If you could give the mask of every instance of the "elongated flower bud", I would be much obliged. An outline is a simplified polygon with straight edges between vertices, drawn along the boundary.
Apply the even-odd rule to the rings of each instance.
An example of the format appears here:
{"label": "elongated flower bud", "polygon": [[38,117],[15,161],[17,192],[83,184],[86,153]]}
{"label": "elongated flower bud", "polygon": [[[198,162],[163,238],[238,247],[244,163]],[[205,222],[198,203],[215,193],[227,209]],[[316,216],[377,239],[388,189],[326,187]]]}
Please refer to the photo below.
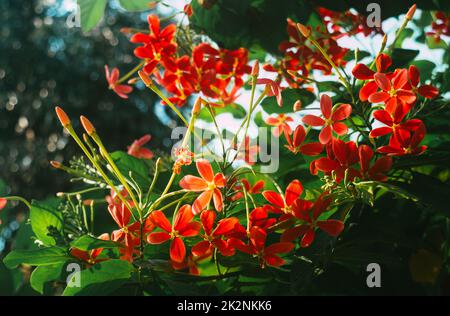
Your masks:
{"label": "elongated flower bud", "polygon": [[94,126],[93,125],[86,117],[82,116],[81,115],[80,120],[81,122],[83,127],[88,135],[92,135],[96,131]]}
{"label": "elongated flower bud", "polygon": [[60,162],[56,161],[50,161],[50,165],[54,168],[56,169],[60,169],[62,165]]}
{"label": "elongated flower bud", "polygon": [[298,100],[294,103],[293,107],[293,111],[295,112],[300,110],[302,106],[301,100]]}
{"label": "elongated flower bud", "polygon": [[298,23],[296,24],[297,28],[302,35],[306,38],[308,38],[309,37],[311,32],[309,28],[304,25],[300,23]]}
{"label": "elongated flower bud", "polygon": [[55,109],[55,111],[60,122],[63,127],[67,127],[67,126],[71,125],[71,122],[68,116],[60,107],[56,106]]}
{"label": "elongated flower bud", "polygon": [[138,71],[138,74],[139,76],[146,86],[148,86],[152,85],[152,81],[148,75],[144,72],[142,71]]}
{"label": "elongated flower bud", "polygon": [[411,6],[406,14],[406,19],[408,20],[412,20],[413,17],[416,10],[416,4],[415,4]]}
{"label": "elongated flower bud", "polygon": [[252,70],[251,75],[255,77],[258,77],[259,73],[259,62],[260,61],[256,60],[254,65],[253,66]]}
{"label": "elongated flower bud", "polygon": [[196,115],[200,112],[202,103],[202,100],[199,96],[196,101],[192,109],[192,115]]}

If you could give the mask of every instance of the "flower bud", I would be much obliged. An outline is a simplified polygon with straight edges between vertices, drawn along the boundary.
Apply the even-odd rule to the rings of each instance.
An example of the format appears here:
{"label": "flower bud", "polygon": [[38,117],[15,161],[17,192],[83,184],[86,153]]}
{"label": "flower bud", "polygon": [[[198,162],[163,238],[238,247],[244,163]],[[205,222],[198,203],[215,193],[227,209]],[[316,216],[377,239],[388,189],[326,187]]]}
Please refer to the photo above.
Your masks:
{"label": "flower bud", "polygon": [[71,123],[70,119],[69,118],[65,112],[59,107],[55,107],[55,111],[60,122],[63,127],[66,127],[70,125]]}
{"label": "flower bud", "polygon": [[300,110],[302,106],[301,100],[297,100],[294,104],[293,107],[293,111],[296,112]]}
{"label": "flower bud", "polygon": [[120,32],[126,35],[130,34],[131,32],[132,34],[132,29],[128,27],[124,27],[120,29]]}
{"label": "flower bud", "polygon": [[308,38],[310,36],[311,30],[306,26],[300,23],[298,23],[296,24],[297,28],[302,35],[306,38]]}
{"label": "flower bud", "polygon": [[80,118],[81,123],[87,134],[91,136],[96,131],[94,126],[93,125],[86,117],[82,116]]}
{"label": "flower bud", "polygon": [[139,79],[140,78],[135,77],[133,78],[132,78],[127,81],[127,84],[131,85],[136,84]]}
{"label": "flower bud", "polygon": [[416,4],[415,4],[411,6],[406,14],[406,19],[408,20],[412,20],[413,17],[416,10]]}
{"label": "flower bud", "polygon": [[56,161],[50,161],[50,165],[54,168],[56,169],[60,169],[62,166],[62,164],[60,162]]}
{"label": "flower bud", "polygon": [[252,70],[251,75],[255,77],[258,77],[259,73],[259,62],[260,61],[256,60],[253,66]]}
{"label": "flower bud", "polygon": [[196,115],[200,112],[202,103],[202,100],[199,96],[196,101],[192,109],[192,115]]}
{"label": "flower bud", "polygon": [[141,79],[147,87],[153,84],[151,79],[150,78],[146,73],[142,71],[138,71],[138,74]]}

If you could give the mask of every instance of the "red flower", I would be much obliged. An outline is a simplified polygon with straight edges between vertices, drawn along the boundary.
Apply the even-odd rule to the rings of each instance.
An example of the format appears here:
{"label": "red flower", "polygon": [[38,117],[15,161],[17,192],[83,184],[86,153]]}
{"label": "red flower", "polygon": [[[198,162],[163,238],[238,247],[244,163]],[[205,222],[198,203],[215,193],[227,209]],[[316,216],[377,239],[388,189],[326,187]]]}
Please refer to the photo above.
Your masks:
{"label": "red flower", "polygon": [[122,98],[126,99],[128,98],[128,94],[132,92],[133,88],[132,87],[128,85],[118,84],[119,76],[119,72],[118,68],[113,68],[112,72],[110,74],[109,67],[105,64],[105,69],[106,79],[109,85],[109,88],[113,90],[116,94]]}
{"label": "red flower", "polygon": [[230,239],[230,243],[234,246],[241,251],[258,257],[261,267],[265,269],[266,265],[277,267],[285,264],[285,260],[279,257],[279,254],[284,254],[289,252],[293,250],[294,244],[287,242],[283,242],[275,243],[266,247],[265,242],[266,244],[267,233],[262,229],[258,227],[254,227],[250,229],[249,240],[250,238],[249,244],[246,244],[242,241],[238,239]]}
{"label": "red flower", "polygon": [[341,221],[332,219],[322,220],[317,220],[328,208],[332,201],[331,197],[323,194],[317,200],[313,206],[311,202],[302,200],[297,201],[293,211],[296,218],[301,220],[302,224],[289,229],[284,232],[281,238],[281,241],[286,242],[291,242],[302,235],[301,244],[302,247],[307,247],[311,245],[315,238],[315,229],[318,228],[331,236],[336,237],[344,230],[344,223]]}
{"label": "red flower", "polygon": [[149,244],[161,244],[171,239],[170,250],[170,259],[176,262],[183,262],[186,254],[186,247],[181,237],[192,237],[198,235],[201,227],[198,222],[193,222],[194,215],[190,205],[183,205],[178,211],[173,220],[173,225],[171,225],[165,214],[161,211],[155,211],[149,216],[153,224],[163,230],[163,232],[155,232],[151,233],[146,237]]}
{"label": "red flower", "polygon": [[403,104],[412,104],[416,99],[415,93],[410,90],[406,90],[408,82],[408,73],[406,69],[398,69],[393,75],[392,79],[389,79],[387,75],[382,73],[377,73],[374,75],[375,81],[377,85],[382,91],[376,92],[371,94],[368,99],[370,103],[386,103],[386,109],[389,113],[393,113],[399,104],[403,106]]}
{"label": "red flower", "polygon": [[155,15],[149,15],[147,19],[149,24],[150,34],[144,33],[135,33],[130,40],[133,43],[142,43],[144,46],[137,47],[134,51],[135,56],[139,58],[144,59],[146,63],[143,69],[147,74],[152,74],[159,62],[170,62],[176,52],[176,43],[174,43],[174,37],[176,29],[175,24],[171,24],[161,30],[159,18]]}
{"label": "red flower", "polygon": [[125,248],[121,248],[122,252],[122,258],[125,260],[132,261],[135,246],[138,246],[140,241],[139,239],[140,233],[140,226],[139,222],[135,222],[130,225],[131,214],[130,210],[122,203],[118,204],[112,204],[108,206],[108,210],[120,229],[112,232],[111,239],[114,241],[123,241],[126,247]]}
{"label": "red flower", "polygon": [[322,144],[316,142],[305,144],[303,144],[304,140],[305,140],[306,134],[304,127],[302,125],[298,125],[294,132],[292,140],[289,134],[285,133],[285,137],[289,145],[285,145],[288,149],[295,154],[300,153],[310,156],[314,156],[318,155],[322,152],[323,148]]}
{"label": "red flower", "polygon": [[[248,164],[250,165],[254,165],[256,163],[258,154],[260,149],[260,147],[252,142],[249,136],[246,136],[245,138],[240,145],[239,148],[236,148],[237,152],[236,156],[236,160],[242,160]],[[236,147],[238,146],[233,146]]]}
{"label": "red flower", "polygon": [[[244,178],[240,180],[240,181],[243,185],[248,195],[249,194],[258,194],[262,192],[260,191],[264,188],[265,182],[266,181],[262,180],[257,181],[252,187],[248,180]],[[231,200],[234,201],[238,200],[242,198],[243,198],[242,186],[238,184],[238,185],[235,186],[236,191],[238,191],[236,194],[231,197]]]}
{"label": "red flower", "polygon": [[275,118],[276,117],[270,117],[266,120],[266,124],[277,127],[273,130],[273,135],[277,137],[279,137],[282,133],[290,135],[292,133],[292,129],[290,127],[287,123],[288,122],[293,122],[292,118],[282,113],[283,114],[277,114],[279,115]]}
{"label": "red flower", "polygon": [[394,135],[405,132],[412,131],[418,128],[422,123],[422,121],[418,119],[413,119],[402,122],[407,113],[404,107],[398,107],[393,114],[392,114],[385,110],[378,110],[373,112],[373,117],[377,120],[385,124],[387,126],[373,129],[370,133],[370,137],[378,137],[386,135],[393,133]]}
{"label": "red flower", "polygon": [[134,141],[131,146],[128,147],[128,154],[137,158],[144,159],[151,159],[153,156],[153,152],[149,149],[142,147],[151,140],[151,135],[147,134],[148,135],[145,135],[139,139]]}
{"label": "red flower", "polygon": [[431,23],[432,31],[428,32],[426,32],[426,35],[431,36],[433,36],[436,43],[440,43],[442,35],[446,36],[450,36],[450,14],[448,14],[442,11],[439,11],[435,13],[435,17],[436,19]]}
{"label": "red flower", "polygon": [[7,200],[3,198],[0,198],[0,210],[4,209],[5,208],[7,204]]}
{"label": "red flower", "polygon": [[264,197],[267,201],[274,206],[266,206],[269,210],[275,213],[279,213],[288,215],[292,215],[292,206],[297,199],[299,198],[303,191],[303,187],[300,181],[296,179],[291,182],[287,187],[284,196],[276,192],[272,191],[265,191],[262,193]]}
{"label": "red flower", "polygon": [[391,59],[388,55],[384,54],[379,54],[376,59],[376,66],[377,72],[375,72],[362,63],[356,64],[352,70],[352,74],[353,74],[355,78],[362,80],[370,80],[360,89],[359,96],[361,101],[367,101],[370,95],[374,94],[378,90],[378,86],[374,80],[375,73],[385,73],[392,63]]}
{"label": "red flower", "polygon": [[322,171],[326,175],[330,175],[334,170],[336,177],[336,181],[339,182],[344,178],[346,170],[348,169],[348,176],[350,180],[354,179],[358,174],[357,170],[351,167],[354,164],[359,161],[358,152],[356,145],[353,141],[345,142],[339,139],[333,139],[331,143],[327,147],[327,157],[322,157],[311,162],[310,169],[312,174],[316,175],[318,171]]}
{"label": "red flower", "polygon": [[320,101],[320,105],[322,114],[324,119],[320,117],[313,115],[305,115],[302,121],[306,124],[312,126],[324,126],[319,135],[319,139],[320,143],[325,144],[329,143],[332,138],[332,131],[339,135],[344,135],[349,131],[346,125],[340,121],[344,120],[351,114],[352,110],[351,106],[348,104],[342,104],[337,108],[333,110],[332,106],[332,102],[331,98],[327,94],[323,94]]}
{"label": "red flower", "polygon": [[282,107],[283,103],[281,92],[281,89],[278,83],[273,80],[265,78],[259,78],[256,83],[259,84],[265,84],[268,91],[268,96],[276,96],[276,99],[279,106]]}
{"label": "red flower", "polygon": [[415,66],[411,65],[408,72],[411,88],[413,91],[418,93],[424,97],[427,98],[431,99],[437,97],[439,94],[439,90],[435,87],[431,85],[420,85],[420,87],[419,88],[420,80],[420,73],[419,69]]}
{"label": "red flower", "polygon": [[[102,253],[103,249],[104,248],[91,249],[93,250],[88,251],[84,251],[77,248],[73,248],[70,250],[70,254],[74,257],[83,261],[90,266],[103,261],[108,260],[108,258],[96,258]],[[106,233],[99,236],[99,239],[104,240],[109,240],[109,234]]]}
{"label": "red flower", "polygon": [[388,156],[384,156],[376,160],[372,166],[370,166],[374,153],[371,147],[364,145],[360,145],[358,149],[359,155],[360,173],[359,177],[362,179],[368,179],[378,181],[385,181],[389,178],[385,174],[392,168],[392,158]]}
{"label": "red flower", "polygon": [[193,214],[199,214],[202,210],[206,208],[212,199],[216,210],[220,212],[222,210],[223,202],[223,198],[220,189],[226,186],[226,179],[222,173],[217,173],[215,176],[211,166],[208,160],[204,159],[198,159],[196,162],[196,166],[201,178],[190,175],[185,176],[180,181],[179,185],[184,189],[196,192],[202,192],[195,201],[192,208]]}
{"label": "red flower", "polygon": [[401,156],[410,154],[413,155],[418,155],[422,153],[426,150],[427,146],[423,145],[419,146],[425,136],[426,132],[425,125],[421,124],[414,132],[400,133],[391,137],[390,140],[389,145],[380,147],[377,151],[391,156]]}
{"label": "red flower", "polygon": [[[249,220],[248,227],[250,231],[254,227],[258,227],[262,229],[267,230],[278,221],[274,218],[269,218],[268,211],[266,207],[258,207],[250,212],[248,220]],[[245,239],[248,237],[249,233],[245,227],[238,223],[234,226],[234,231],[230,233],[227,237],[235,238],[240,239]]]}
{"label": "red flower", "polygon": [[230,256],[234,254],[234,248],[228,246],[228,242],[221,238],[233,231],[235,226],[238,222],[238,219],[236,217],[232,217],[223,219],[218,222],[216,227],[214,230],[214,223],[216,219],[216,213],[210,210],[206,210],[201,213],[200,218],[203,228],[204,232],[201,236],[204,240],[198,243],[192,247],[192,255],[200,257],[205,256],[212,253],[213,248],[217,248],[223,256]]}

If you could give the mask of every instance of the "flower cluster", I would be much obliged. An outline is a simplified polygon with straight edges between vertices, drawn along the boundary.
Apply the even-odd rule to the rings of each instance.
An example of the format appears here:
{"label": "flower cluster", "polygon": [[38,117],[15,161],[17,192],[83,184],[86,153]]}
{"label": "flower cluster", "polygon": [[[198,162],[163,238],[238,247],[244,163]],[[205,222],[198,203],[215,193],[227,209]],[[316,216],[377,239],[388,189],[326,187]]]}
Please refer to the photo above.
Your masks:
{"label": "flower cluster", "polygon": [[425,135],[425,127],[422,121],[418,119],[407,119],[408,114],[414,106],[420,96],[429,99],[435,98],[439,94],[439,90],[434,86],[420,83],[420,73],[417,67],[412,65],[407,69],[396,69],[390,72],[388,70],[393,62],[387,54],[380,54],[376,59],[376,71],[372,70],[364,64],[357,64],[353,69],[352,73],[357,79],[364,80],[365,84],[361,89],[359,94],[361,101],[366,101],[376,104],[382,104],[384,108],[373,112],[373,118],[386,126],[375,128],[370,132],[370,136],[374,138],[390,135],[389,144],[378,148],[378,152],[390,155],[397,156],[409,154],[421,154],[426,148],[426,146],[419,146]]}
{"label": "flower cluster", "polygon": [[[164,87],[172,95],[167,99],[181,107],[186,101],[188,97],[195,93],[201,93],[210,100],[212,105],[221,107],[233,103],[238,96],[238,90],[244,85],[243,76],[250,73],[251,69],[248,63],[248,51],[243,48],[231,50],[221,48],[217,49],[207,43],[202,43],[192,48],[192,53],[179,56],[176,38],[177,26],[170,24],[164,28],[161,27],[159,17],[148,15],[149,33],[135,33],[129,41],[141,45],[134,49],[134,56],[144,61],[143,71],[148,75],[152,75],[157,83]],[[114,91],[122,97],[132,91],[128,88],[124,89],[124,85],[117,85],[118,70],[111,75],[107,72],[107,80]]]}
{"label": "flower cluster", "polygon": [[428,32],[426,32],[426,35],[434,37],[433,38],[436,43],[440,43],[442,39],[441,37],[444,36],[450,36],[450,14],[442,11],[439,11],[435,13],[435,20],[432,22],[431,26],[432,30]]}

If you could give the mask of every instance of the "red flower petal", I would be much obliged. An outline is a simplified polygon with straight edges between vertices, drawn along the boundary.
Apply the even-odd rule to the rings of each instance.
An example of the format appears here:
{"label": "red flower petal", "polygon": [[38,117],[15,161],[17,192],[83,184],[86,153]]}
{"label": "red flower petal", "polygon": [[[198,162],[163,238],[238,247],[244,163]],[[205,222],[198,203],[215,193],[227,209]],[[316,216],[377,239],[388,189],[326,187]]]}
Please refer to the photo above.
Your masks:
{"label": "red flower petal", "polygon": [[291,182],[290,183],[287,187],[285,193],[285,199],[286,203],[288,206],[292,205],[295,200],[297,200],[303,191],[303,187],[301,182],[300,181],[296,179]]}
{"label": "red flower petal", "polygon": [[370,132],[370,137],[374,138],[390,134],[391,132],[392,134],[392,128],[390,127],[382,127],[374,129]]}
{"label": "red flower petal", "polygon": [[431,99],[436,97],[439,95],[439,91],[436,87],[429,85],[423,85],[418,88],[418,93],[424,97],[427,98]]}
{"label": "red flower petal", "polygon": [[347,104],[341,104],[333,113],[332,117],[331,118],[334,122],[343,120],[350,116],[352,109],[351,105]]}
{"label": "red flower petal", "polygon": [[301,225],[286,230],[282,235],[280,239],[282,243],[283,242],[291,242],[295,240],[306,233],[309,229],[309,226],[305,225]]}
{"label": "red flower petal", "polygon": [[360,64],[356,64],[354,68],[352,69],[352,73],[355,78],[362,80],[368,80],[373,79],[375,72],[368,68],[366,65],[359,63]]}
{"label": "red flower petal", "polygon": [[379,91],[381,92],[376,92],[370,95],[368,99],[369,102],[374,103],[379,103],[384,102],[390,98],[390,95],[387,93],[383,91]]}
{"label": "red flower petal", "polygon": [[169,233],[172,231],[172,227],[169,221],[165,215],[162,211],[154,211],[150,216],[152,221],[154,224],[156,226],[164,230]]}
{"label": "red flower petal", "polygon": [[266,264],[272,266],[277,267],[281,266],[285,264],[285,260],[279,257],[280,256],[272,255],[266,255],[265,254],[264,259],[266,263]]}
{"label": "red flower petal", "polygon": [[214,211],[210,210],[206,210],[202,212],[200,216],[200,219],[202,223],[204,231],[207,235],[210,235],[212,231],[216,217],[216,213]]}
{"label": "red flower petal", "polygon": [[363,172],[367,171],[370,165],[371,160],[374,154],[374,153],[371,147],[368,146],[363,144],[364,145],[360,145],[358,149],[360,163],[361,171]]}
{"label": "red flower petal", "polygon": [[285,206],[284,203],[284,201],[280,194],[276,192],[272,191],[264,191],[262,194],[266,200],[270,203],[279,207],[282,208]]}
{"label": "red flower petal", "polygon": [[312,126],[321,126],[325,125],[325,121],[321,118],[317,116],[313,115],[306,115],[302,118],[302,122],[305,124]]}
{"label": "red flower petal", "polygon": [[331,236],[335,237],[337,236],[343,231],[344,227],[344,223],[341,221],[330,219],[329,220],[323,221],[319,221],[317,222],[317,226]]}
{"label": "red flower petal", "polygon": [[200,241],[200,242],[193,246],[191,250],[192,254],[195,256],[203,256],[210,252],[211,248],[211,245],[209,241]]}
{"label": "red flower petal", "polygon": [[271,245],[265,248],[264,253],[268,255],[270,255],[282,253],[287,253],[293,250],[294,246],[294,244],[290,242],[280,242]]}
{"label": "red flower petal", "polygon": [[386,54],[379,54],[376,59],[376,67],[378,72],[386,72],[386,71],[390,66],[392,63],[392,59]]}
{"label": "red flower petal", "polygon": [[320,105],[321,111],[323,115],[326,119],[329,119],[331,115],[332,111],[332,101],[330,97],[328,95],[324,94],[321,97],[320,101]]}
{"label": "red flower petal", "polygon": [[304,235],[301,241],[301,247],[305,247],[303,248],[309,247],[314,240],[315,238],[315,233],[314,229],[310,228]]}
{"label": "red flower petal", "polygon": [[187,204],[182,206],[181,207],[178,211],[174,220],[174,229],[178,231],[182,230],[183,228],[191,222],[194,216],[190,205]]}
{"label": "red flower petal", "polygon": [[175,237],[172,241],[170,247],[170,259],[176,262],[183,262],[184,259],[186,254],[186,249],[184,243],[182,239],[178,237]]}
{"label": "red flower petal", "polygon": [[319,143],[310,143],[308,144],[304,144],[304,145],[300,147],[300,152],[305,155],[310,156],[314,156],[318,155],[322,152],[323,148],[323,145]]}
{"label": "red flower petal", "polygon": [[190,237],[197,236],[199,233],[201,229],[201,224],[197,222],[191,222],[179,230],[179,234],[184,237]]}
{"label": "red flower petal", "polygon": [[347,134],[348,130],[348,128],[346,124],[341,122],[337,122],[333,124],[332,127],[335,133],[341,136]]}
{"label": "red flower petal", "polygon": [[371,82],[367,82],[360,90],[359,93],[359,97],[361,101],[367,101],[370,95],[371,95],[377,91],[378,90],[378,86],[375,81],[369,81]]}
{"label": "red flower petal", "polygon": [[387,111],[383,110],[377,110],[373,112],[373,117],[377,120],[389,126],[391,126],[393,125],[393,121],[390,114]]}
{"label": "red flower petal", "polygon": [[233,217],[229,218],[223,219],[219,221],[217,226],[213,233],[213,236],[218,236],[227,234],[231,233],[234,229],[234,228],[239,221],[238,220],[236,217]]}
{"label": "red flower petal", "polygon": [[204,190],[208,189],[208,186],[204,179],[190,175],[187,175],[180,180],[179,185],[184,189],[197,192],[200,191],[204,191]]}
{"label": "red flower petal", "polygon": [[198,214],[207,207],[211,200],[213,193],[213,191],[209,190],[207,190],[200,194],[194,202],[193,206],[192,207],[193,214],[196,215]]}
{"label": "red flower petal", "polygon": [[199,173],[204,180],[208,182],[213,182],[214,178],[214,173],[211,166],[210,162],[208,160],[201,158],[196,161],[196,163],[197,169]]}
{"label": "red flower petal", "polygon": [[332,138],[332,130],[331,126],[325,126],[321,131],[319,135],[319,139],[320,143],[325,145],[326,144],[330,142]]}
{"label": "red flower petal", "polygon": [[223,199],[221,191],[219,189],[215,189],[213,192],[213,201],[215,208],[218,212],[221,212],[223,207]]}
{"label": "red flower petal", "polygon": [[169,234],[164,232],[154,232],[156,233],[152,233],[147,236],[147,242],[151,244],[160,244],[165,242],[171,238]]}
{"label": "red flower petal", "polygon": [[377,73],[374,75],[374,79],[377,84],[379,88],[385,91],[390,91],[391,89],[391,83],[387,76],[385,74],[381,73]]}

